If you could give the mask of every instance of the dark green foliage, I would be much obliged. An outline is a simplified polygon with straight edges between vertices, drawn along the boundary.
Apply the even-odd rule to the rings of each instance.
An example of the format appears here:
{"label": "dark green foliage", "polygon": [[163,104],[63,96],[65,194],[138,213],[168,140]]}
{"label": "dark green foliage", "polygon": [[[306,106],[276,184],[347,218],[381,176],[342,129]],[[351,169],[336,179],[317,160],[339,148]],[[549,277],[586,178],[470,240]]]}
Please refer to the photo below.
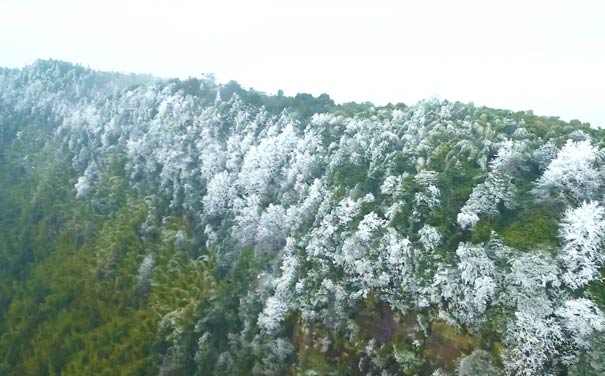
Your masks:
{"label": "dark green foliage", "polygon": [[521,213],[523,214],[514,218],[500,233],[506,244],[517,249],[528,250],[535,249],[540,246],[555,247],[558,243],[558,216],[541,208],[536,208]]}

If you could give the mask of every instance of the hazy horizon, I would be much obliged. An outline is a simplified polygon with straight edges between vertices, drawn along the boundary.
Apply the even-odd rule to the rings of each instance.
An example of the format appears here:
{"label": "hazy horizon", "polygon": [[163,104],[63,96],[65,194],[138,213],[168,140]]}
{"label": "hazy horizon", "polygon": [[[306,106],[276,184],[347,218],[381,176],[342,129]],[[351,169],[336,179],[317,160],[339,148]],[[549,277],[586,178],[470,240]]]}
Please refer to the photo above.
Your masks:
{"label": "hazy horizon", "polygon": [[59,59],[102,70],[150,74],[161,77],[198,77],[203,73],[213,73],[219,82],[235,80],[244,86],[273,94],[281,89],[288,95],[305,92],[317,95],[326,92],[337,102],[370,101],[378,105],[401,102],[409,104],[434,96],[445,99],[516,111],[531,110],[538,115],[557,116],[564,120],[578,119],[598,127],[605,125],[602,89],[605,85],[605,28],[598,20],[605,10],[605,4],[595,1],[568,3],[560,1],[538,1],[527,4],[517,1],[494,5],[476,1],[465,1],[455,4],[443,1],[428,1],[421,4],[380,1],[370,3],[334,1],[326,5],[318,1],[290,4],[273,1],[261,1],[254,4],[238,1],[198,4],[187,1],[166,2],[118,1],[80,3],[74,0],[58,0],[49,5],[39,0],[9,1],[0,16],[0,67],[21,67],[39,59]]}

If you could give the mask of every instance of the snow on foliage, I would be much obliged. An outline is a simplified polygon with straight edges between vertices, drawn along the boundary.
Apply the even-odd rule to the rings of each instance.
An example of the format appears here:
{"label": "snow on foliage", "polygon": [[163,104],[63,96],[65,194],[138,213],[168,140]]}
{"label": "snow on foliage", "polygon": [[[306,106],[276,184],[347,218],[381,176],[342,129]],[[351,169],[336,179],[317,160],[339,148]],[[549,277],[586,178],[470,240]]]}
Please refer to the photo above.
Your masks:
{"label": "snow on foliage", "polygon": [[528,253],[515,256],[510,262],[511,266],[510,272],[505,277],[506,292],[504,298],[505,302],[513,308],[520,312],[526,313],[538,318],[550,315],[554,312],[555,306],[551,298],[552,294],[560,288],[561,284],[559,277],[560,271],[553,260],[545,255]]}
{"label": "snow on foliage", "polygon": [[560,235],[564,243],[560,258],[566,270],[562,278],[565,283],[573,289],[581,288],[596,278],[600,267],[605,259],[605,253],[603,249],[603,242],[605,238],[605,210],[599,203],[592,201],[582,203],[579,207],[566,210],[561,226]]}
{"label": "snow on foliage", "polygon": [[379,233],[386,225],[386,221],[379,218],[376,213],[369,213],[363,218],[359,224],[356,232],[350,237],[345,240],[342,249],[342,253],[335,258],[335,261],[342,266],[346,273],[354,277],[360,286],[358,293],[359,297],[365,297],[371,289],[381,286],[388,282],[388,276],[379,274],[379,269],[375,268],[372,262],[367,257],[377,251],[373,242],[377,238]]}
{"label": "snow on foliage", "polygon": [[482,216],[492,217],[498,214],[498,204],[502,202],[507,208],[512,208],[514,197],[516,190],[512,180],[522,167],[525,144],[522,142],[515,142],[508,140],[502,143],[494,160],[490,162],[490,170],[485,181],[474,188],[469,198],[458,215],[457,220],[459,225],[464,229],[473,228]]}
{"label": "snow on foliage", "polygon": [[73,186],[76,190],[76,198],[84,198],[88,197],[91,191],[93,190],[96,183],[95,182],[98,178],[99,171],[97,165],[93,161],[86,169],[83,176],[79,176],[77,183]]}
{"label": "snow on foliage", "polygon": [[86,175],[79,177],[77,183],[73,186],[76,190],[76,198],[83,198],[87,196],[87,195],[90,191],[92,187],[88,177]]}
{"label": "snow on foliage", "polygon": [[603,332],[605,329],[605,316],[592,301],[584,298],[565,301],[563,305],[554,312],[561,319],[563,328],[573,340],[576,346],[581,349],[585,349],[589,348],[589,340],[595,332]]}
{"label": "snow on foliage", "polygon": [[401,184],[401,177],[393,176],[388,176],[384,181],[380,189],[381,193],[385,195],[392,195],[397,194],[399,189],[399,185]]}
{"label": "snow on foliage", "polygon": [[569,198],[576,202],[593,199],[597,195],[601,181],[601,177],[595,165],[602,160],[602,153],[597,147],[593,146],[590,140],[576,141],[568,140],[567,142],[559,152],[554,160],[552,160],[540,178],[536,183],[534,190],[534,194],[540,199],[544,199],[550,196],[564,196]]}
{"label": "snow on foliage", "polygon": [[255,241],[257,248],[263,250],[267,250],[276,249],[283,245],[286,239],[288,232],[288,223],[286,215],[286,210],[280,205],[269,204],[269,205],[262,213],[258,222]]}
{"label": "snow on foliage", "polygon": [[435,275],[433,284],[438,300],[451,315],[463,323],[470,324],[476,324],[485,318],[483,314],[495,296],[497,287],[494,262],[490,260],[482,246],[476,246],[466,243],[460,243],[456,252],[459,260],[456,266],[443,269]]}
{"label": "snow on foliage", "polygon": [[153,255],[150,254],[145,256],[139,267],[138,272],[138,279],[140,283],[144,283],[145,282],[150,278],[152,270],[155,265],[155,259]]}
{"label": "snow on foliage", "polygon": [[457,216],[457,221],[460,226],[464,229],[472,228],[478,223],[480,219],[477,213],[470,208],[466,207],[463,207],[460,212]]}
{"label": "snow on foliage", "polygon": [[504,339],[504,342],[507,346],[503,354],[505,369],[506,373],[510,375],[517,375],[530,376],[542,374],[547,375],[553,371],[548,367],[560,355],[559,347],[563,342],[564,338],[564,334],[561,328],[554,318],[540,318],[524,312],[518,312],[514,321],[507,327]]}
{"label": "snow on foliage", "polygon": [[418,234],[420,235],[420,241],[423,246],[426,250],[431,251],[435,249],[441,242],[441,235],[435,227],[426,224],[419,230]]}
{"label": "snow on foliage", "polygon": [[227,171],[222,171],[212,177],[208,183],[206,195],[203,197],[204,209],[207,214],[211,216],[222,215],[227,212],[232,204],[235,195],[235,191],[233,186],[233,182]]}

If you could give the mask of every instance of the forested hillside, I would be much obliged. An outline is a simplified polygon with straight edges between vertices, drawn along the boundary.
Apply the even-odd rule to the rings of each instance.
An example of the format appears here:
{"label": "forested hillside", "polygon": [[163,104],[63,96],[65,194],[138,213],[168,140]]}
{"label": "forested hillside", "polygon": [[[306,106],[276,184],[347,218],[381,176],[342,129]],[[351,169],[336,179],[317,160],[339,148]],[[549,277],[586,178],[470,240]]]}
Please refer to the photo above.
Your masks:
{"label": "forested hillside", "polygon": [[244,89],[234,81],[220,86],[209,76],[179,81],[103,72],[57,61],[39,61],[22,69],[0,69],[0,375],[605,375],[605,292],[603,284],[605,253],[605,132],[583,123],[432,99],[412,105],[335,104],[328,95],[271,95]]}

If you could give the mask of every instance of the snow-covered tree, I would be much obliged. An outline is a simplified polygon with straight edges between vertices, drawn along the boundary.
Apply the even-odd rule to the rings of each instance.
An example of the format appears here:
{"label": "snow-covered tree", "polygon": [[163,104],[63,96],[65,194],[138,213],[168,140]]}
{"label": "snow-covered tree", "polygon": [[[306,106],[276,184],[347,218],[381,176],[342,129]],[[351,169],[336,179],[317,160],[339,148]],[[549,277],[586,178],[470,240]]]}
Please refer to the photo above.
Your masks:
{"label": "snow-covered tree", "polygon": [[587,350],[590,346],[590,338],[597,332],[603,332],[605,329],[605,316],[593,302],[584,298],[577,298],[579,299],[568,300],[564,302],[562,306],[555,311],[556,316],[560,318],[564,330],[573,341],[575,345],[582,350]]}
{"label": "snow-covered tree", "polygon": [[504,285],[507,287],[503,293],[502,300],[512,308],[520,312],[526,313],[538,318],[546,317],[552,314],[555,308],[555,303],[550,297],[558,291],[561,285],[559,278],[560,271],[556,264],[552,259],[545,255],[530,253],[514,256],[510,262],[511,270],[505,277]]}
{"label": "snow-covered tree", "polygon": [[522,375],[526,376],[556,374],[554,364],[560,354],[559,347],[564,342],[564,334],[560,326],[554,318],[540,318],[524,312],[517,312],[513,321],[507,327],[503,343],[507,346],[503,354],[504,365],[506,373],[510,375]]}
{"label": "snow-covered tree", "polygon": [[427,251],[431,251],[437,247],[441,242],[441,235],[435,227],[425,224],[419,231],[418,233],[420,237],[420,241],[423,246]]}
{"label": "snow-covered tree", "polygon": [[580,351],[575,363],[568,368],[568,374],[571,376],[597,376],[605,374],[605,339],[601,332],[593,335],[589,343],[588,349],[584,351]]}
{"label": "snow-covered tree", "polygon": [[359,289],[356,294],[360,297],[364,297],[373,289],[388,283],[388,276],[380,274],[380,269],[375,267],[375,261],[377,256],[380,251],[377,247],[375,243],[378,239],[386,224],[386,221],[380,218],[377,214],[372,212],[366,215],[360,222],[357,229],[353,235],[345,240],[341,253],[335,257],[336,264],[341,265],[347,275],[350,275],[359,287]]}
{"label": "snow-covered tree", "polygon": [[208,183],[206,195],[203,197],[204,209],[206,214],[211,216],[214,215],[223,215],[228,212],[235,196],[235,191],[232,179],[230,177],[227,171],[222,171],[212,177]]}
{"label": "snow-covered tree", "polygon": [[540,170],[541,171],[545,170],[554,159],[556,158],[559,151],[555,144],[553,142],[549,141],[533,151],[531,158],[533,162],[537,165]]}
{"label": "snow-covered tree", "polygon": [[257,249],[268,250],[276,249],[284,245],[289,230],[287,221],[286,210],[280,205],[269,204],[269,205],[262,213],[258,222],[255,241]]}
{"label": "snow-covered tree", "polygon": [[605,253],[603,249],[605,237],[605,210],[599,203],[592,201],[582,203],[579,207],[566,210],[561,227],[560,234],[564,243],[560,257],[565,269],[562,279],[571,289],[579,289],[598,277],[599,268],[605,260]]}
{"label": "snow-covered tree", "polygon": [[483,246],[476,246],[466,243],[460,243],[456,252],[459,261],[456,266],[440,270],[435,276],[433,286],[438,301],[447,312],[462,323],[474,325],[484,319],[483,314],[496,295],[497,284],[494,261],[490,260]]}
{"label": "snow-covered tree", "polygon": [[498,214],[498,204],[503,203],[507,208],[512,208],[514,196],[516,192],[516,188],[512,181],[513,177],[524,168],[522,164],[524,155],[525,144],[522,142],[515,142],[507,140],[499,147],[497,156],[490,163],[490,170],[485,181],[474,188],[469,198],[461,210],[457,217],[458,224],[465,229],[470,228],[472,229],[482,216],[492,217]]}
{"label": "snow-covered tree", "polygon": [[402,180],[401,177],[391,175],[386,178],[385,179],[382,184],[380,188],[381,193],[385,195],[393,195],[397,194]]}
{"label": "snow-covered tree", "polygon": [[152,270],[155,265],[155,260],[154,255],[150,254],[145,256],[139,267],[138,272],[138,277],[139,283],[145,283],[150,278]]}
{"label": "snow-covered tree", "polygon": [[590,140],[578,141],[567,140],[567,142],[559,152],[556,158],[552,160],[540,178],[536,183],[534,193],[540,200],[552,196],[561,196],[568,197],[575,202],[579,202],[595,198],[599,190],[599,186],[601,182],[601,177],[595,165],[602,160],[602,153],[597,147],[593,146]]}
{"label": "snow-covered tree", "polygon": [[88,197],[91,192],[94,188],[97,183],[99,172],[97,164],[93,161],[86,169],[83,175],[79,177],[77,182],[74,187],[76,190],[76,198],[84,198]]}

